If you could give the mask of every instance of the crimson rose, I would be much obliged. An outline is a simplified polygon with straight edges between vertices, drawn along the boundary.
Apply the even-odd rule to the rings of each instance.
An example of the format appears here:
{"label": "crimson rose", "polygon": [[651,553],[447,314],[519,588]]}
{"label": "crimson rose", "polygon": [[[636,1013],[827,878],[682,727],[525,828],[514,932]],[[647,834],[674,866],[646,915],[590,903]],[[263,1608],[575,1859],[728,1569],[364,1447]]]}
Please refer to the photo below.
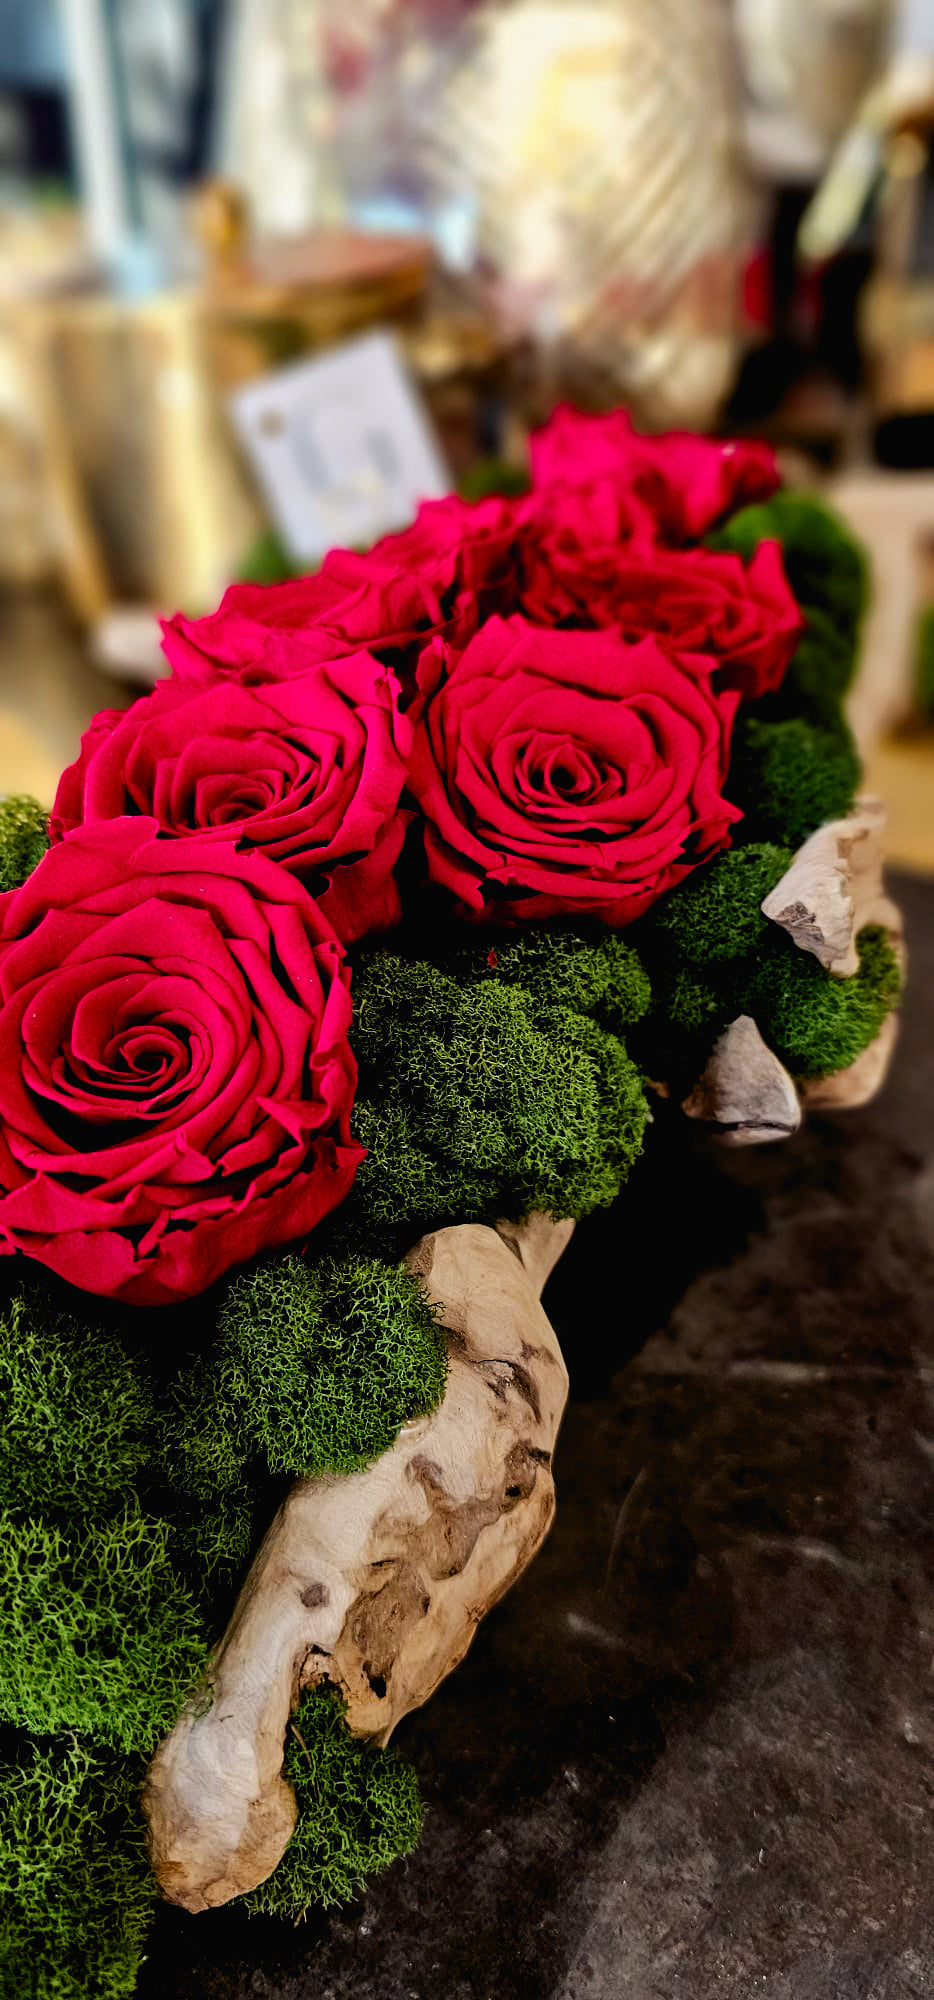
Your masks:
{"label": "crimson rose", "polygon": [[162,1304],[198,1293],[234,1263],[305,1234],[346,1196],[363,1153],[349,1132],[357,1069],[347,1040],[352,1008],[342,950],[318,908],[291,874],[264,858],[213,842],[156,840],[156,820],[136,817],[83,828],[51,848],[24,886],[0,898],[0,1250],[24,1252],[83,1289],[140,1304]]}
{"label": "crimson rose", "polygon": [[634,432],[627,413],[620,409],[606,416],[589,417],[562,405],[530,444],[535,489],[548,492],[548,504],[560,521],[563,491],[607,485],[627,494],[649,521],[653,540],[677,544],[698,541],[724,517],[747,505],[770,498],[781,482],[772,449],[761,442],[712,440],[679,431],[652,437]]}
{"label": "crimson rose", "polygon": [[370,654],[359,651],[279,683],[252,685],[227,680],[206,685],[173,679],[125,712],[105,711],[96,718],[83,738],[81,755],[60,780],[50,827],[53,841],[80,825],[136,813],[154,816],[162,833],[257,848],[304,880],[342,942],[397,922],[400,902],[393,874],[409,816],[397,809],[413,731],[399,711],[398,682]]}
{"label": "crimson rose", "polygon": [[446,622],[430,582],[418,573],[380,564],[378,570],[362,568],[363,559],[336,551],[315,575],[276,585],[237,584],[228,588],[216,612],[193,620],[180,614],[163,623],[163,649],[176,677],[203,682],[234,676],[252,684],[290,679],[312,668],[367,648],[396,668],[407,694],[410,690],[406,671],[409,659]]}
{"label": "crimson rose", "polygon": [[645,549],[637,555],[627,546],[594,543],[577,547],[560,533],[553,537],[548,534],[529,553],[519,596],[523,610],[536,624],[615,628],[629,643],[653,635],[666,651],[707,654],[721,686],[736,687],[745,699],[754,699],[779,687],[803,628],[803,619],[786,580],[780,546],[771,541],[760,542],[747,566],[737,555],[701,550]]}
{"label": "crimson rose", "polygon": [[424,814],[428,875],[452,891],[465,918],[512,922],[584,911],[614,927],[629,923],[698,864],[729,843],[729,828],[742,814],[721,796],[738,693],[713,687],[708,659],[665,655],[651,638],[629,647],[614,632],[545,631],[516,618],[490,620],[459,656],[435,641],[438,686],[416,731],[410,780]]}

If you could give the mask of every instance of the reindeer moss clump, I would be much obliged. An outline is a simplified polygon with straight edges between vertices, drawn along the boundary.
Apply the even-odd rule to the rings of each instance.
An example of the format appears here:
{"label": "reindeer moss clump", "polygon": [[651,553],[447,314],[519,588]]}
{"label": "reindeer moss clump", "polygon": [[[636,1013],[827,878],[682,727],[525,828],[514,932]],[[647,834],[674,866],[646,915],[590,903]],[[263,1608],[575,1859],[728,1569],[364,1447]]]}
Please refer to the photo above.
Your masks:
{"label": "reindeer moss clump", "polygon": [[140,1958],[157,1896],[148,1865],[138,1797],[144,1770],[142,1760],[124,1758],[84,1743],[73,1735],[34,1741],[6,1729],[0,1739],[0,2000],[128,2000],[135,1990]]}
{"label": "reindeer moss clump", "polygon": [[791,849],[768,843],[754,843],[726,851],[690,877],[675,894],[661,900],[651,918],[652,932],[681,958],[701,963],[727,961],[752,952],[763,942],[768,930],[768,921],[762,914],[760,905],[791,864]]}
{"label": "reindeer moss clump", "polygon": [[48,814],[32,797],[21,795],[0,799],[0,893],[21,886],[37,866],[48,846]]}
{"label": "reindeer moss clump", "polygon": [[811,954],[801,950],[782,936],[754,974],[746,994],[746,1008],[755,1018],[765,1039],[792,1073],[804,1077],[826,1076],[849,1066],[873,1041],[899,997],[901,981],[896,957],[883,929],[867,926],[858,936],[859,970],[853,978],[834,979]]}
{"label": "reindeer moss clump", "polygon": [[233,1282],[221,1309],[212,1365],[214,1385],[211,1411],[220,1406],[225,1424],[243,1438],[244,1452],[261,1452],[270,1471],[309,1475],[353,1472],[388,1450],[404,1422],[428,1413],[441,1400],[446,1380],[446,1351],[435,1310],[415,1278],[406,1270],[363,1255],[311,1264],[292,1254],[265,1261]]}
{"label": "reindeer moss clump", "polygon": [[152,1411],[145,1384],[116,1335],[102,1326],[86,1323],[56,1307],[41,1283],[29,1283],[0,1312],[0,1506],[33,1514],[65,1509],[89,1515],[131,1485],[149,1455]]}
{"label": "reindeer moss clump", "polygon": [[291,1842],[273,1875],[244,1899],[252,1913],[273,1915],[297,1921],[313,1903],[325,1907],[352,1901],[369,1877],[415,1849],[421,1833],[422,1811],[416,1773],[396,1752],[374,1748],[352,1737],[344,1722],[342,1705],[331,1690],[313,1690],[305,1694],[287,1732],[283,1773],[295,1792],[300,1815]]}
{"label": "reindeer moss clump", "polygon": [[741,714],[736,725],[727,789],[730,800],[742,808],[744,815],[741,837],[797,848],[822,822],[844,816],[850,809],[861,775],[861,766],[851,734],[842,720],[833,728],[818,727],[800,716],[771,721],[752,713],[745,717]]}
{"label": "reindeer moss clump", "polygon": [[364,955],[355,973],[356,1018],[353,1037],[361,1072],[353,1128],[369,1152],[341,1218],[353,1241],[366,1238],[401,1248],[425,1229],[456,1221],[485,1221],[544,1208],[556,1216],[579,1216],[613,1200],[641,1149],[647,1113],[639,1074],[620,1039],[588,1010],[629,1019],[645,1009],[649,987],[634,951],[613,939],[574,974],[571,955],[550,932],[485,948],[471,978],[464,950],[450,968],[380,950]]}
{"label": "reindeer moss clump", "polygon": [[615,933],[574,929],[563,926],[532,926],[518,933],[490,935],[458,952],[450,963],[451,972],[466,983],[496,981],[504,985],[523,987],[536,1009],[567,1009],[576,1014],[593,1015],[615,1035],[645,1016],[652,998],[646,970],[633,946]]}
{"label": "reindeer moss clump", "polygon": [[204,1661],[205,1643],[200,1617],[173,1567],[169,1523],[147,1518],[131,1503],[111,1519],[62,1525],[0,1513],[0,1717],[35,1733],[48,1734],[71,1729],[128,1750],[151,1750],[173,1722]]}

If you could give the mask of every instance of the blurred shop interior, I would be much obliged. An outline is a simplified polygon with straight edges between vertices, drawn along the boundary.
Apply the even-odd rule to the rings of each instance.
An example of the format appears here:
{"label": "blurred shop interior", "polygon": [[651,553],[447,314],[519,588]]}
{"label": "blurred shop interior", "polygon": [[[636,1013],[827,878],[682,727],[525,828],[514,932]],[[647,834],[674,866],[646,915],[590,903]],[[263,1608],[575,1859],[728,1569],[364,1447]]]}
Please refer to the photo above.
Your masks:
{"label": "blurred shop interior", "polygon": [[564,397],[592,410],[628,403],[639,426],[764,434],[846,514],[872,551],[876,590],[851,717],[874,788],[888,798],[893,861],[934,867],[934,0],[501,0],[0,0],[0,791],[29,790],[46,801],[93,712],[129,701],[161,672],[158,614],[211,609],[231,579],[275,580],[311,570],[331,544],[361,544],[410,518],[420,493],[482,494],[521,474],[530,430]]}

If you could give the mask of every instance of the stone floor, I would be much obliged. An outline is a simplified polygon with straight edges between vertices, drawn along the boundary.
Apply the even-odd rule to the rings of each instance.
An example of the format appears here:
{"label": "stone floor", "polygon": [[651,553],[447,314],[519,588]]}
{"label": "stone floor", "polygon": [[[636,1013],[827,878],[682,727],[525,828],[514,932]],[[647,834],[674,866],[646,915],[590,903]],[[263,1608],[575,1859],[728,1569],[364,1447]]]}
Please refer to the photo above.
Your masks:
{"label": "stone floor", "polygon": [[558,1521],[537,1563],[484,1625],[466,1662],[396,1739],[418,1767],[427,1803],[423,1846],[347,1911],[290,1928],[231,1909],[195,1919],[163,1909],[139,1992],[149,2000],[657,2000],[927,2000],[934,1992],[934,1872],[930,1863],[934,1765],[934,1036],[934,885],[903,875],[893,883],[908,912],[913,975],[894,1075],[877,1105],[834,1121],[818,1118],[789,1146],[721,1155],[682,1124],[660,1129],[618,1209],[581,1227],[546,1294],[572,1373],[572,1399],[558,1450]]}

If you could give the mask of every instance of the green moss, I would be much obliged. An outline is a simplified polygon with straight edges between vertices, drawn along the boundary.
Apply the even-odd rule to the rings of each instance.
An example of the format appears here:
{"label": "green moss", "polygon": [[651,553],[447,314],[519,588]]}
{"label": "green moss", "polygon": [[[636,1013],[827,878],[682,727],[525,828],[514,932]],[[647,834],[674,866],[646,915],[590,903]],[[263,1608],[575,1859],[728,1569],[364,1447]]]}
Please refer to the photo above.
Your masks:
{"label": "green moss", "polygon": [[0,2000],[128,2000],[134,1991],[147,1929],[156,1899],[156,1887],[148,1867],[138,1797],[143,1763],[90,1746],[72,1735],[34,1743],[7,1730],[0,1752]]}
{"label": "green moss", "polygon": [[0,799],[0,893],[21,886],[37,866],[48,846],[48,813],[31,796],[19,795]]}
{"label": "green moss", "polygon": [[767,932],[768,920],[761,914],[761,903],[790,864],[791,850],[768,843],[753,843],[724,852],[656,905],[651,917],[652,931],[682,958],[699,964],[727,961],[754,951]]}
{"label": "green moss", "polygon": [[807,615],[815,612],[823,614],[848,645],[848,677],[852,672],[855,655],[852,648],[868,599],[869,582],[866,556],[842,519],[822,501],[807,493],[788,490],[777,493],[769,502],[740,510],[711,539],[711,546],[738,552],[747,562],[762,539],[776,539],[782,547],[785,568],[792,591]]}
{"label": "green moss", "polygon": [[834,730],[816,727],[800,716],[771,722],[742,712],[735,728],[727,795],[744,810],[743,837],[756,841],[771,841],[795,849],[821,824],[848,812],[861,776],[860,761],[848,729],[842,724]]}
{"label": "green moss", "polygon": [[875,1038],[887,1014],[897,1003],[901,983],[896,958],[882,928],[866,927],[857,939],[861,965],[854,978],[833,978],[812,954],[801,950],[778,932],[771,951],[757,968],[745,995],[745,1010],[753,1014],[765,1039],[793,1074],[806,1077],[826,1076],[849,1066]]}
{"label": "green moss", "polygon": [[267,1260],[233,1282],[221,1309],[213,1363],[218,1403],[254,1449],[261,1450],[271,1470],[314,1476],[323,1472],[348,1473],[376,1459],[392,1444],[403,1423],[430,1411],[442,1397],[446,1376],[446,1350],[434,1310],[416,1279],[406,1270],[363,1255],[311,1264],[292,1254]]}
{"label": "green moss", "polygon": [[[535,944],[529,939],[531,988],[509,984],[486,959],[473,982],[423,960],[408,960],[384,950],[364,955],[354,978],[357,1009],[353,1038],[360,1065],[360,1092],[354,1112],[355,1130],[370,1149],[342,1217],[349,1238],[399,1228],[408,1236],[452,1220],[489,1220],[544,1207],[556,1215],[582,1214],[614,1197],[641,1147],[646,1111],[638,1073],[621,1042],[598,1023],[567,1006],[548,1004],[547,961],[535,966]],[[603,1004],[632,1012],[648,995],[628,947],[623,955],[610,954]],[[503,948],[507,972],[522,964],[512,945]],[[598,989],[584,967],[588,1006],[596,1003]],[[560,996],[563,975],[559,958],[554,985]]]}
{"label": "green moss", "polygon": [[341,1706],[331,1691],[314,1689],[304,1696],[287,1734],[283,1774],[294,1790],[300,1814],[294,1835],[275,1873],[245,1900],[250,1911],[298,1920],[312,1904],[327,1906],[351,1901],[371,1876],[413,1850],[421,1834],[422,1810],[415,1771],[396,1752],[377,1749],[353,1738],[345,1725]]}
{"label": "green moss", "polygon": [[838,727],[842,716],[842,701],[852,678],[857,656],[857,637],[834,624],[830,615],[816,608],[807,611],[807,625],[796,649],[784,681],[773,703],[776,716],[801,714],[808,720],[826,727]]}
{"label": "green moss", "polygon": [[0,1514],[0,1716],[39,1735],[72,1729],[125,1749],[151,1749],[175,1719],[183,1697],[196,1678],[207,1647],[200,1618],[171,1563],[171,1528],[130,1506],[108,1521],[59,1527],[37,1519],[22,1521],[7,1513]]}
{"label": "green moss", "polygon": [[529,492],[530,476],[527,467],[520,463],[492,456],[478,460],[462,478],[458,491],[463,500],[474,503],[496,496],[517,497]]}
{"label": "green moss", "polygon": [[259,585],[271,585],[293,580],[308,572],[308,566],[296,565],[288,552],[282,539],[274,529],[265,529],[255,539],[243,556],[237,568],[237,582]]}
{"label": "green moss", "polygon": [[35,1513],[63,1509],[90,1516],[119,1496],[132,1484],[149,1451],[152,1411],[146,1387],[117,1336],[98,1324],[83,1322],[56,1307],[40,1283],[26,1285],[0,1313],[0,1506]]}
{"label": "green moss", "polygon": [[214,1352],[210,1348],[182,1370],[167,1390],[159,1453],[163,1473],[171,1490],[209,1504],[242,1485],[254,1447],[242,1421],[242,1413],[225,1393]]}
{"label": "green moss", "polygon": [[615,933],[553,927],[532,926],[513,935],[490,937],[462,948],[452,959],[449,968],[457,979],[469,983],[494,979],[505,985],[520,985],[530,997],[536,1009],[567,1009],[578,1014],[595,1015],[612,1033],[620,1033],[647,1013],[651,997],[648,975],[634,947]]}
{"label": "green moss", "polygon": [[251,1486],[238,1487],[216,1499],[213,1504],[202,1504],[188,1510],[178,1509],[173,1515],[175,1563],[194,1596],[203,1605],[212,1633],[222,1628],[230,1609],[230,1594],[241,1577],[259,1535],[266,1529],[276,1502],[265,1505],[264,1481],[258,1477]]}

